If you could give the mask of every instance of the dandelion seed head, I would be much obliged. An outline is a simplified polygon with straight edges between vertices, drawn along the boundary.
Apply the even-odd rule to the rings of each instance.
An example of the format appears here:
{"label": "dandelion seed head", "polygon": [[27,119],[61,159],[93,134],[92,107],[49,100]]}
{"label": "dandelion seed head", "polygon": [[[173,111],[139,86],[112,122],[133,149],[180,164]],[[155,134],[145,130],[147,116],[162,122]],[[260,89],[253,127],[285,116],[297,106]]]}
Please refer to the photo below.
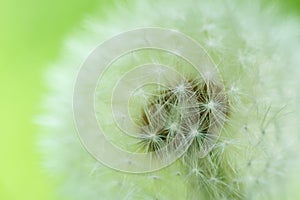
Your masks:
{"label": "dandelion seed head", "polygon": [[[282,19],[271,11],[262,9],[260,1],[196,1],[188,0],[183,3],[178,1],[162,1],[151,3],[146,1],[118,2],[115,8],[111,8],[104,21],[96,17],[88,19],[85,26],[86,33],[77,34],[67,41],[62,59],[54,65],[47,77],[51,91],[44,102],[45,115],[39,118],[43,135],[41,146],[45,159],[45,165],[50,172],[63,178],[61,192],[69,199],[75,200],[90,199],[227,199],[235,200],[246,199],[270,199],[272,195],[280,197],[287,174],[282,172],[283,168],[290,170],[294,159],[299,151],[299,140],[292,139],[299,131],[299,124],[294,114],[299,112],[298,96],[299,53],[299,23],[290,19]],[[176,49],[171,56],[157,49],[131,52],[121,58],[102,74],[95,100],[96,115],[101,121],[107,137],[113,141],[115,145],[135,153],[143,153],[152,152],[154,157],[162,160],[167,156],[154,153],[172,143],[166,154],[172,154],[182,139],[191,143],[183,156],[171,165],[152,174],[133,175],[118,172],[100,164],[83,149],[76,135],[72,110],[72,92],[79,66],[97,45],[112,36],[139,27],[160,27],[174,30],[174,34],[184,33],[203,46],[210,57],[217,65],[218,71],[211,70],[209,65],[203,65],[203,72],[199,77],[187,61],[182,61],[182,45],[175,40],[172,44]],[[123,82],[126,89],[131,84],[137,84],[140,89],[133,92],[129,104],[129,116],[126,108],[116,113],[116,120],[112,116],[110,102],[114,85],[124,74],[145,63],[162,64],[173,67],[184,79],[171,73],[167,74],[164,68],[156,67],[131,77],[133,81]],[[137,133],[132,137],[125,137],[115,121],[122,121],[121,125],[128,127],[130,114],[134,116],[135,126],[130,128]],[[167,80],[165,85],[149,89],[140,85],[145,78],[160,84],[162,80]],[[122,162],[131,162],[134,167],[137,162],[129,158],[124,158]],[[139,40],[147,40],[147,35],[129,42],[133,43]],[[125,99],[119,98],[116,104],[121,107]],[[218,72],[223,80],[213,80]],[[113,157],[110,152],[106,152],[106,157]],[[125,90],[121,92],[128,96],[130,93]],[[207,152],[206,156],[202,157],[203,150]],[[107,58],[111,54],[107,48]],[[220,86],[222,81],[226,89]],[[290,104],[291,99],[296,103]],[[91,130],[87,124],[86,129]]]}

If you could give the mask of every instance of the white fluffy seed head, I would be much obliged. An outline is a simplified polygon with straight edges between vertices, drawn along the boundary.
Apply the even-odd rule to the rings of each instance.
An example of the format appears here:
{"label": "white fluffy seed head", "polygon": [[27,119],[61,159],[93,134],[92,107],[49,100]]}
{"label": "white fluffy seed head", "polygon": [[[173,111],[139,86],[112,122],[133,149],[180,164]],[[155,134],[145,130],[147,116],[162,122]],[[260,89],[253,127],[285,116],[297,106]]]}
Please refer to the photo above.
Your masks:
{"label": "white fluffy seed head", "polygon": [[[85,21],[86,32],[68,39],[63,57],[46,75],[52,92],[46,97],[44,104],[46,112],[39,119],[42,134],[41,148],[45,156],[45,163],[50,171],[62,177],[62,194],[72,200],[95,199],[271,199],[275,196],[283,200],[284,194],[282,185],[289,176],[284,170],[291,171],[291,161],[298,151],[299,137],[293,137],[300,129],[295,116],[288,111],[300,111],[299,105],[297,73],[299,74],[299,39],[295,33],[299,33],[299,26],[291,20],[283,20],[271,10],[262,10],[259,1],[244,2],[236,1],[196,1],[188,0],[184,2],[176,1],[161,1],[153,3],[142,1],[134,1],[127,5],[118,6],[109,12],[107,21],[95,17]],[[184,139],[191,135],[193,139],[190,147],[185,155],[174,164],[160,171],[139,176],[120,173],[106,167],[96,161],[82,148],[75,131],[72,112],[72,90],[78,69],[91,50],[107,38],[126,30],[150,26],[169,28],[185,33],[204,46],[206,50],[216,64],[225,84],[225,92],[213,84],[211,72],[204,73],[201,80],[186,82],[179,81],[170,83],[171,92],[162,88],[161,93],[138,93],[145,105],[142,110],[138,110],[132,113],[142,113],[142,117],[137,117],[137,122],[148,126],[140,131],[138,142],[117,135],[118,131],[112,119],[108,103],[104,101],[95,106],[100,108],[98,114],[104,122],[104,128],[110,133],[109,137],[124,148],[136,145],[143,151],[154,151],[166,145],[179,132]],[[105,87],[100,87],[98,93],[110,99],[109,93],[120,76],[138,64],[152,61],[172,66],[176,66],[180,61],[161,52],[134,52],[132,55],[116,63],[123,67],[107,71],[102,82]],[[209,126],[223,122],[227,121],[219,138],[213,133],[207,132]],[[216,140],[217,142],[207,156],[202,159],[198,152]],[[195,74],[185,65],[176,68],[180,73],[186,75]],[[195,83],[202,85],[202,89],[191,89]]]}

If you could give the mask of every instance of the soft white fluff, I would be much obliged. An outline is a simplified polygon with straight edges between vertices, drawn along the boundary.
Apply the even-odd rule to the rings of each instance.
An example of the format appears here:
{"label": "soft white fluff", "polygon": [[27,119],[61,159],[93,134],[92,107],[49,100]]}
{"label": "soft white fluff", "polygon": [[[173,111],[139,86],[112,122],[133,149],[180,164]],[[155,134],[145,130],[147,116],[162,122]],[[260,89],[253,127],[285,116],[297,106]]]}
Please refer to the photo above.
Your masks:
{"label": "soft white fluff", "polygon": [[[299,26],[294,20],[285,18],[270,8],[263,8],[257,0],[242,2],[237,0],[227,1],[188,0],[182,1],[178,0],[172,1],[146,1],[116,2],[114,7],[107,11],[107,18],[91,17],[85,21],[83,30],[66,39],[66,44],[63,50],[61,59],[54,63],[46,75],[50,90],[44,101],[45,112],[37,119],[41,125],[41,136],[40,147],[44,154],[45,164],[49,171],[62,178],[61,193],[68,199],[76,200],[117,199],[255,199],[280,199],[293,198],[289,187],[285,188],[294,167],[299,143],[299,127],[297,114],[300,110],[299,101],[299,79],[300,53]],[[121,32],[142,27],[160,27],[177,30],[190,36],[204,47],[217,65],[224,82],[229,100],[230,114],[219,141],[215,147],[214,154],[201,160],[195,156],[189,157],[189,161],[180,161],[158,172],[139,175],[125,174],[105,167],[93,159],[81,145],[76,133],[72,111],[72,96],[74,83],[80,66],[94,48],[107,39]],[[153,55],[155,62],[163,62],[162,58]],[[107,78],[106,89],[110,90],[110,84]],[[147,58],[137,58],[137,60],[147,60]]]}

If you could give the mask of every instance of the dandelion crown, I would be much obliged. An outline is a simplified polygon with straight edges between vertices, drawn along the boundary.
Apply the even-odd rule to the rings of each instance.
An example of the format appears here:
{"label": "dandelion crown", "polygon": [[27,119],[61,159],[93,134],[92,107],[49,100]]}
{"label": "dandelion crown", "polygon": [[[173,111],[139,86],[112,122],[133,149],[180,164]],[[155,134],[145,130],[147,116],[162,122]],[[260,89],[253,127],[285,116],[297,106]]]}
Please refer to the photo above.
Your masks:
{"label": "dandelion crown", "polygon": [[218,199],[268,199],[283,198],[280,189],[285,183],[280,175],[284,173],[284,169],[290,169],[298,140],[295,134],[299,128],[293,115],[286,115],[291,110],[299,110],[294,103],[297,99],[297,83],[292,75],[297,73],[299,61],[299,40],[294,33],[298,31],[292,20],[285,23],[270,10],[261,8],[259,1],[243,2],[235,1],[188,1],[133,1],[129,3],[118,2],[106,21],[97,16],[88,20],[85,24],[86,30],[67,40],[66,53],[51,69],[47,75],[52,92],[45,100],[46,113],[39,118],[43,134],[40,144],[45,156],[45,165],[53,172],[62,178],[60,193],[68,199],[76,200],[89,199]]}

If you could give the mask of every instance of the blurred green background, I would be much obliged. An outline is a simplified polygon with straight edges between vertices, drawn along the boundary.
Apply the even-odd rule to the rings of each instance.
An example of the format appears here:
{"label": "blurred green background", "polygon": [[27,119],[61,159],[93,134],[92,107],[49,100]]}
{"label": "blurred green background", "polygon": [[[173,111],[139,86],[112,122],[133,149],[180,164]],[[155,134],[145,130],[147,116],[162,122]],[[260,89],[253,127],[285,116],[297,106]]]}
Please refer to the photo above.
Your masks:
{"label": "blurred green background", "polygon": [[[54,180],[44,172],[40,165],[41,157],[36,146],[37,126],[32,122],[33,118],[38,112],[42,97],[47,90],[43,82],[42,74],[48,64],[58,58],[64,39],[79,25],[84,16],[92,14],[102,6],[107,5],[108,1],[84,0],[12,0],[6,1],[0,0],[0,95],[0,153],[1,157],[0,166],[0,200],[57,200],[54,189],[56,184]],[[278,5],[288,14],[300,14],[300,0],[281,0]]]}
{"label": "blurred green background", "polygon": [[56,199],[54,189],[55,184],[53,180],[45,174],[40,166],[40,156],[36,147],[36,143],[37,127],[32,123],[34,115],[37,115],[41,99],[46,90],[42,77],[43,71],[48,64],[59,56],[59,52],[64,39],[76,26],[86,14],[91,13],[100,6],[99,1],[93,0],[86,1],[82,0],[11,0],[7,1],[1,1],[0,8],[0,109],[0,132],[1,136],[0,141],[0,153],[1,157],[0,166],[0,200],[51,200]]}

